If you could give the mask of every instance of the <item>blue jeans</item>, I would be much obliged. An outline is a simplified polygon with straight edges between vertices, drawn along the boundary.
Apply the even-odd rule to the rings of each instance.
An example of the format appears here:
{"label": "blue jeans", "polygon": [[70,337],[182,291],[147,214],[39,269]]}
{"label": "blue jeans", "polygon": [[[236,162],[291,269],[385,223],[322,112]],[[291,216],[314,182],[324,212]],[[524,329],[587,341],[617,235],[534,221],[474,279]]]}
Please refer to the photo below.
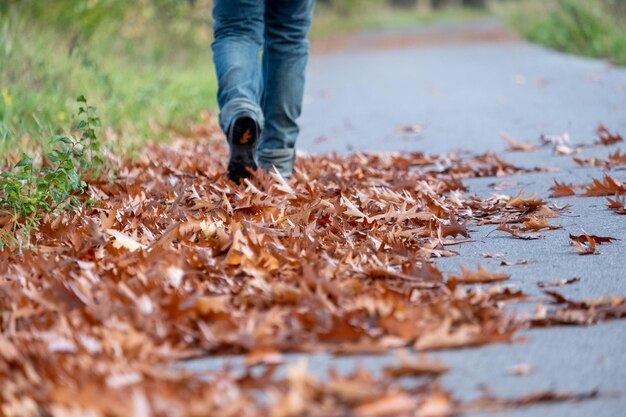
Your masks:
{"label": "blue jeans", "polygon": [[275,165],[283,175],[291,175],[295,155],[295,145],[299,132],[297,120],[301,113],[309,43],[306,37],[311,23],[315,0],[214,0],[213,14],[214,20],[214,41],[212,45],[218,81],[218,101],[220,108],[220,125],[226,133],[236,118],[242,115],[252,116],[258,123],[262,131],[258,151],[259,166],[266,168]]}

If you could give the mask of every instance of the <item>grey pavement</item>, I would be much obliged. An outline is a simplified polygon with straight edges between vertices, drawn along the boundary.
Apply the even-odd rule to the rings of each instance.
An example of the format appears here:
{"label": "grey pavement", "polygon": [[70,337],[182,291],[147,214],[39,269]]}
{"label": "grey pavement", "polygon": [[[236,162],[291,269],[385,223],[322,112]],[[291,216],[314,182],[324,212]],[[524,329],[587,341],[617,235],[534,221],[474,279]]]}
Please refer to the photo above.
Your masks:
{"label": "grey pavement", "polygon": [[[498,134],[504,131],[521,140],[539,143],[540,133],[557,134],[568,131],[574,143],[592,143],[598,123],[603,122],[611,129],[626,134],[626,68],[615,68],[602,61],[563,54],[507,37],[486,42],[423,42],[384,49],[367,47],[374,39],[391,35],[386,32],[365,35],[350,49],[312,56],[305,102],[300,149],[305,152],[404,151],[444,152],[462,148],[475,152],[502,151],[507,147]],[[622,392],[622,396],[575,403],[563,403],[490,413],[475,413],[471,416],[581,416],[626,417],[626,321],[616,321],[589,327],[562,327],[524,331],[526,342],[436,353],[452,369],[442,380],[458,398],[474,399],[485,384],[493,393],[506,396],[522,395],[540,389],[583,391],[598,389],[606,393]],[[508,285],[539,296],[537,281],[579,277],[581,282],[556,289],[574,299],[605,295],[626,295],[626,216],[618,216],[607,210],[604,198],[569,197],[555,200],[561,205],[571,204],[569,212],[552,223],[564,225],[564,229],[545,232],[545,238],[533,241],[511,239],[491,226],[471,226],[473,242],[454,247],[461,255],[436,261],[444,273],[457,272],[461,263],[473,267],[478,263],[512,274]],[[487,196],[493,193],[515,194],[522,188],[546,198],[553,178],[582,184],[603,175],[600,169],[578,167],[569,156],[555,156],[549,147],[531,153],[503,153],[504,158],[523,166],[548,166],[560,168],[556,173],[531,174],[502,178],[483,178],[464,181],[472,193]],[[329,364],[343,371],[350,371],[358,361],[375,372],[394,359],[394,355],[341,357],[319,354],[289,356],[290,360],[307,355],[310,369],[323,377]],[[584,232],[622,239],[600,247],[601,255],[581,256],[572,253],[567,234]],[[221,368],[225,361],[240,365],[241,357],[194,360],[186,364],[192,369]],[[480,259],[482,252],[502,252],[507,260],[528,259],[527,265],[500,267],[500,259]],[[537,371],[527,376],[510,376],[506,370],[517,364],[531,364]],[[398,134],[396,127],[409,124],[421,124],[425,129],[418,135]],[[463,34],[463,24],[414,30],[418,34],[451,29]],[[468,24],[467,31],[498,27],[498,23],[491,20]],[[583,149],[583,156],[605,156],[616,147]],[[514,182],[499,192],[491,184],[502,181]],[[610,174],[626,181],[626,171],[616,170]]]}

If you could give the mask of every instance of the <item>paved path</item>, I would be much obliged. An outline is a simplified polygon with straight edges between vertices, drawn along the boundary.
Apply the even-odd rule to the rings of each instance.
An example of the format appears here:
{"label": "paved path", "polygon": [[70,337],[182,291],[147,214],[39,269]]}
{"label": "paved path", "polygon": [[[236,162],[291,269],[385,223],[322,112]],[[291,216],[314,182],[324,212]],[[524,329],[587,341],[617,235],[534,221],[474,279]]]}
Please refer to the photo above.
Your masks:
{"label": "paved path", "polygon": [[[626,69],[611,68],[605,62],[557,53],[511,38],[493,20],[460,25],[441,24],[435,27],[360,36],[343,43],[350,48],[312,56],[300,148],[307,152],[370,150],[414,150],[438,152],[464,148],[479,152],[489,150],[502,151],[506,146],[498,134],[503,130],[518,138],[537,142],[541,133],[556,134],[568,131],[574,142],[592,142],[597,124],[602,121],[611,128],[626,134]],[[529,341],[510,345],[493,345],[482,348],[445,352],[437,355],[453,369],[442,381],[459,397],[469,399],[478,395],[481,383],[500,395],[521,395],[537,389],[626,391],[626,320],[589,327],[565,327],[523,332]],[[571,212],[554,223],[565,225],[563,230],[548,232],[544,240],[530,241],[513,240],[491,232],[495,226],[475,227],[471,237],[477,242],[458,246],[461,256],[439,260],[437,265],[445,272],[457,272],[460,264],[473,266],[479,261],[492,269],[504,269],[512,275],[511,284],[531,293],[537,293],[536,281],[580,277],[582,282],[557,289],[572,298],[626,293],[626,217],[611,214],[602,198],[560,198],[559,204],[572,204]],[[505,154],[506,159],[527,166],[542,165],[559,167],[561,171],[554,174],[534,174],[506,179],[518,183],[501,192],[515,193],[522,188],[546,197],[553,178],[579,183],[601,176],[601,170],[576,167],[570,157],[554,156],[549,148],[535,152]],[[557,404],[492,414],[476,412],[473,416],[485,415],[528,416],[584,416],[623,417],[626,413],[626,396],[569,404]],[[571,253],[567,234],[582,232],[616,237],[622,240],[601,247],[601,255],[584,257]],[[310,367],[323,373],[330,363],[342,370],[350,370],[358,360],[375,371],[394,357],[366,357],[332,358],[323,354],[310,357]],[[481,252],[503,252],[508,260],[529,259],[528,266],[498,267],[499,261],[478,258]],[[472,192],[487,196],[495,191],[488,184],[502,179],[485,178],[466,181]],[[417,137],[394,132],[397,125],[421,123],[425,131]],[[506,369],[521,362],[537,368],[530,376],[509,376]],[[194,369],[222,367],[222,358],[191,362]],[[585,150],[586,155],[607,156],[608,148]],[[615,171],[611,174],[626,180],[626,171]]]}

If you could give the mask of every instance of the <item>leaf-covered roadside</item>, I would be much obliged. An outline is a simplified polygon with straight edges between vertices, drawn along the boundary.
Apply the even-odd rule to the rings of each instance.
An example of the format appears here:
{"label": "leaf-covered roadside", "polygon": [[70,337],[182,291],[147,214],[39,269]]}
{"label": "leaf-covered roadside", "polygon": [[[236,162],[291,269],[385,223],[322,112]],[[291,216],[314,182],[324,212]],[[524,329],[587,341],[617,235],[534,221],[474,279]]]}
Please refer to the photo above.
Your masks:
{"label": "leaf-covered roadside", "polygon": [[[19,253],[0,252],[0,387],[0,415],[68,415],[75,410],[100,415],[322,416],[453,415],[477,405],[464,404],[430,378],[402,388],[394,379],[400,374],[427,369],[435,378],[444,368],[409,362],[380,380],[361,370],[350,376],[331,375],[329,382],[317,381],[299,367],[291,368],[285,378],[273,377],[275,354],[288,351],[383,352],[402,346],[421,351],[515,341],[515,332],[522,327],[592,323],[626,316],[624,297],[573,301],[548,292],[550,307],[538,306],[536,314],[518,317],[506,305],[527,299],[523,292],[498,285],[475,286],[479,283],[507,281],[509,275],[496,271],[463,269],[460,274],[445,278],[431,259],[455,254],[456,237],[471,237],[471,224],[518,224],[516,232],[549,228],[548,219],[558,217],[562,209],[534,196],[497,194],[489,199],[467,194],[462,178],[526,172],[493,154],[473,156],[373,154],[302,156],[295,177],[288,182],[276,175],[260,173],[239,187],[223,178],[225,150],[216,132],[213,140],[149,146],[140,159],[113,161],[117,180],[93,179],[88,182],[90,197],[99,202],[79,212],[45,217],[33,237],[38,246]],[[199,355],[244,352],[261,363],[270,358],[264,372],[239,375],[227,370],[206,375],[191,374],[168,366],[174,361]],[[529,402],[585,398],[574,394],[539,393]],[[482,406],[523,405],[523,399],[501,400],[486,398]]]}

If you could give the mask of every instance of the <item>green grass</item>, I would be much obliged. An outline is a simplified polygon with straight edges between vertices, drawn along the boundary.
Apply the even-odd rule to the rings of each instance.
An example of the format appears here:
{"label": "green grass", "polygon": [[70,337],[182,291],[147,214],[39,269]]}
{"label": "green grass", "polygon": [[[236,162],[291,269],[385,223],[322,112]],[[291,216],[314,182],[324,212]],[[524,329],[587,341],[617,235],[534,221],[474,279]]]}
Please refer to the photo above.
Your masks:
{"label": "green grass", "polygon": [[485,9],[475,8],[462,8],[450,7],[426,13],[416,8],[403,9],[399,8],[392,8],[379,1],[371,0],[359,6],[343,12],[322,5],[318,5],[315,18],[311,32],[311,39],[323,39],[338,34],[355,32],[360,30],[393,28],[432,23],[445,20],[467,20],[488,16],[489,12]]}
{"label": "green grass", "polygon": [[95,103],[104,125],[123,132],[121,146],[139,145],[143,140],[166,137],[169,127],[182,128],[204,110],[216,107],[216,84],[210,52],[210,29],[208,24],[156,15],[156,7],[125,8],[116,12],[111,1],[76,1],[74,5],[85,5],[84,11],[77,11],[64,2],[53,3],[22,0],[22,2],[0,3],[0,127],[0,154],[36,147],[48,141],[53,134],[67,131],[75,122],[72,118],[76,111],[75,97],[84,93]]}
{"label": "green grass", "polygon": [[626,65],[626,2],[622,0],[526,0],[522,1],[496,3],[495,8],[496,12],[504,17],[510,24],[514,28],[530,41],[563,51],[592,57],[605,58],[616,64]]}

